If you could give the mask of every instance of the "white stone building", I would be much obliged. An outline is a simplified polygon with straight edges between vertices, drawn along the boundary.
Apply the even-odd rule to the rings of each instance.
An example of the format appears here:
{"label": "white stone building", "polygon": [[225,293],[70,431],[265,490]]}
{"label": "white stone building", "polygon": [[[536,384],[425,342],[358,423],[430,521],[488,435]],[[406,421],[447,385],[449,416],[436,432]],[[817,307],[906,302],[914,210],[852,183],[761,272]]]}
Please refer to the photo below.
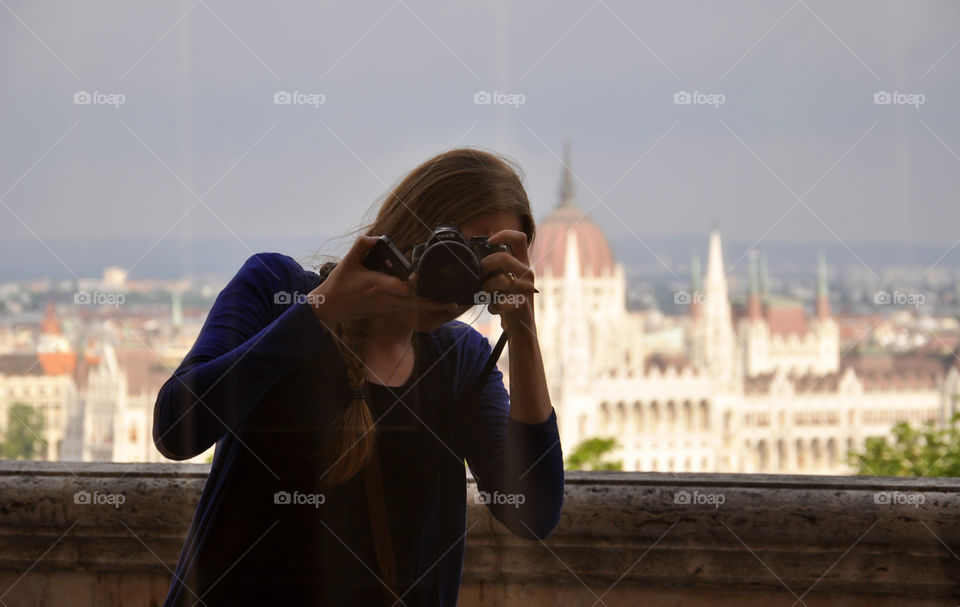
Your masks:
{"label": "white stone building", "polygon": [[824,259],[819,260],[819,288],[815,315],[809,319],[801,304],[761,294],[756,259],[751,259],[751,291],[746,308],[738,313],[730,305],[720,234],[715,229],[710,237],[707,270],[701,281],[698,270],[690,291],[675,294],[676,302],[690,305],[685,325],[685,356],[646,352],[643,313],[626,310],[624,273],[601,229],[574,204],[571,172],[564,170],[558,206],[539,224],[532,254],[539,294],[536,299],[537,324],[551,396],[559,416],[561,437],[567,455],[582,439],[615,436],[621,446],[611,457],[623,461],[623,470],[810,473],[841,474],[853,472],[846,460],[846,450],[862,448],[866,436],[888,435],[894,423],[946,419],[955,408],[960,379],[957,366],[914,357],[841,357],[838,325],[830,313]]}

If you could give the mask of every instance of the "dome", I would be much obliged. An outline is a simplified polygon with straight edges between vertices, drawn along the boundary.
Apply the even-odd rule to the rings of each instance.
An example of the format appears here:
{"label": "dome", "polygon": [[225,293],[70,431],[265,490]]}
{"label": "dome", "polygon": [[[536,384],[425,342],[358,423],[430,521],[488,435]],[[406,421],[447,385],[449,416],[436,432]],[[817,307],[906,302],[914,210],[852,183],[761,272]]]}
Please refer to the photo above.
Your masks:
{"label": "dome", "polygon": [[569,158],[569,142],[565,148],[565,158],[560,190],[560,202],[538,227],[531,252],[531,259],[535,272],[541,276],[549,275],[555,277],[563,276],[565,269],[567,241],[571,233],[575,235],[581,276],[588,277],[608,276],[614,272],[615,262],[609,242],[600,227],[579,209],[573,201],[572,173]]}
{"label": "dome", "polygon": [[565,271],[567,240],[570,234],[575,234],[581,276],[588,277],[609,276],[614,270],[615,262],[609,242],[600,227],[574,205],[561,203],[547,217],[538,227],[531,254],[535,272],[540,276],[548,275],[556,277],[562,276]]}

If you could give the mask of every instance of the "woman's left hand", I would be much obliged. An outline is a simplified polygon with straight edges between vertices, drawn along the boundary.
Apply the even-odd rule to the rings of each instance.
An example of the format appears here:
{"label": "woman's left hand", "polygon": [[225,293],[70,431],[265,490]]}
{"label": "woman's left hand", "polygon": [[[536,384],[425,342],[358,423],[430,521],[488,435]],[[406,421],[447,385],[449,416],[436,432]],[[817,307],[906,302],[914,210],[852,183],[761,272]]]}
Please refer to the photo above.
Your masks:
{"label": "woman's left hand", "polygon": [[533,300],[535,275],[530,263],[526,233],[515,230],[505,229],[491,236],[487,242],[492,243],[509,244],[511,252],[500,252],[488,255],[480,262],[481,276],[497,273],[482,284],[481,289],[489,295],[488,312],[501,315],[501,325],[508,334],[514,329],[525,327],[530,330],[534,330],[534,311]]}

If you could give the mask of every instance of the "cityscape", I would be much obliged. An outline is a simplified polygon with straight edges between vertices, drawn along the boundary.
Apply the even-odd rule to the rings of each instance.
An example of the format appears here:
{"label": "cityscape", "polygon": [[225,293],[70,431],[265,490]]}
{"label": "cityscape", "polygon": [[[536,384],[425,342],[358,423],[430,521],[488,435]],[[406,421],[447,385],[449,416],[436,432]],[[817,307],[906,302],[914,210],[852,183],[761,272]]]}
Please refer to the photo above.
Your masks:
{"label": "cityscape", "polygon": [[[607,455],[626,471],[853,474],[847,452],[862,450],[868,436],[888,436],[896,422],[945,424],[956,411],[960,384],[959,269],[945,266],[912,283],[917,274],[886,268],[883,281],[851,280],[856,268],[833,268],[821,249],[804,269],[788,266],[788,279],[769,268],[763,248],[750,249],[733,272],[720,227],[704,231],[702,244],[670,279],[638,271],[625,259],[618,259],[602,229],[577,203],[568,144],[556,205],[539,223],[532,253],[540,293],[536,299],[539,336],[565,453],[591,438],[616,438],[616,448]],[[58,461],[166,462],[152,442],[153,407],[159,390],[192,346],[217,294],[228,278],[131,279],[122,267],[106,267],[99,278],[64,281],[41,279],[12,281],[0,285],[0,436],[4,436],[4,457]],[[463,316],[493,342],[499,335],[499,323],[485,312]],[[508,384],[508,350],[499,363]],[[189,462],[210,462],[213,448]]]}

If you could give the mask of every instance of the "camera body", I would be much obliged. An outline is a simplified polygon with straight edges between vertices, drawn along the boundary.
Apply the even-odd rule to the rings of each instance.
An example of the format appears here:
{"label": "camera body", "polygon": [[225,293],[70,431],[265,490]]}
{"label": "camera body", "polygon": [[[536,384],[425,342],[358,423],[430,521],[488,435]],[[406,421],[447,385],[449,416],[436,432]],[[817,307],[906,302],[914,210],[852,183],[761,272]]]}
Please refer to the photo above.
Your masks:
{"label": "camera body", "polygon": [[416,294],[440,302],[453,302],[463,305],[474,305],[475,294],[479,293],[483,280],[480,274],[480,261],[488,255],[499,252],[509,252],[508,244],[490,243],[486,236],[464,237],[458,228],[451,224],[440,224],[434,228],[431,234],[425,242],[414,246],[409,261],[384,234],[363,259],[362,265],[370,269],[387,273],[403,280],[407,280],[412,272],[417,272]]}

